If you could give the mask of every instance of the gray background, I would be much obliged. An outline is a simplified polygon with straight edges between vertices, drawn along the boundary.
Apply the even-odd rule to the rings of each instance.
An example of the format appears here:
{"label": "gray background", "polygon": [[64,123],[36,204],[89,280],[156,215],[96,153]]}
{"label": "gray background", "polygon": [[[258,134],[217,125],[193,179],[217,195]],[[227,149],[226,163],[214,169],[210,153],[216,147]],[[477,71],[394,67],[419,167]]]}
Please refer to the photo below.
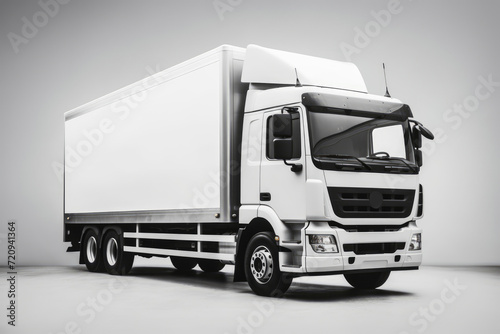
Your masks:
{"label": "gray background", "polygon": [[[499,122],[500,87],[493,87],[489,97],[473,106],[475,92],[481,77],[500,82],[498,31],[500,27],[498,16],[500,5],[497,1],[400,1],[401,11],[383,26],[376,21],[372,13],[387,10],[389,1],[228,1],[72,1],[59,7],[58,13],[49,19],[16,53],[8,37],[10,32],[22,36],[23,17],[30,21],[42,10],[38,2],[10,0],[0,2],[1,105],[0,116],[0,254],[5,254],[7,221],[14,218],[18,225],[18,265],[65,265],[78,263],[76,254],[67,254],[62,239],[62,184],[52,166],[63,161],[63,113],[71,109],[149,75],[147,68],[164,69],[223,44],[242,46],[252,43],[273,48],[339,60],[349,59],[358,65],[371,93],[381,94],[385,92],[381,63],[386,62],[391,95],[409,104],[417,118],[439,135],[440,140],[425,146],[424,167],[421,176],[425,191],[425,218],[418,223],[424,228],[424,264],[500,265],[500,226],[496,218],[499,185],[497,136],[495,132]],[[447,110],[470,102],[469,112],[460,116]],[[347,45],[361,47],[349,58],[341,49]],[[362,46],[358,31],[367,29],[372,36]],[[221,19],[213,3],[228,3]],[[0,258],[0,264],[6,264],[6,255]]]}

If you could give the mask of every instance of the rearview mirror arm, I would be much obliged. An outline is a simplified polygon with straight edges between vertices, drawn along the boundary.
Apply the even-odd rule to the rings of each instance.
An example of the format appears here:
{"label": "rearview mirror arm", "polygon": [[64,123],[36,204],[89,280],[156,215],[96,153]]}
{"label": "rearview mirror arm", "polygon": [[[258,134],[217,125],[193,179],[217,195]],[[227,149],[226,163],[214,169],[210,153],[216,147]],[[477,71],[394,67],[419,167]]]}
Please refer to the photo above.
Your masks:
{"label": "rearview mirror arm", "polygon": [[284,164],[288,166],[291,166],[291,171],[296,173],[300,173],[302,171],[303,167],[303,165],[301,164],[297,164],[289,163],[285,160],[283,160]]}

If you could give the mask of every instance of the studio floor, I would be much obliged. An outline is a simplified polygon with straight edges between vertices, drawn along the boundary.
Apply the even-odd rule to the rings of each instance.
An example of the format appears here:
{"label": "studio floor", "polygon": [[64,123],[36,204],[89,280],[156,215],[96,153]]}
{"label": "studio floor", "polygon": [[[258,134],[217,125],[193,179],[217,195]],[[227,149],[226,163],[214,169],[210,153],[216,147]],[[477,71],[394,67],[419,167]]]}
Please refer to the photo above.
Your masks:
{"label": "studio floor", "polygon": [[[104,333],[282,333],[392,333],[396,334],[431,333],[500,333],[500,267],[435,267],[423,266],[419,271],[393,272],[384,286],[374,291],[356,291],[349,286],[342,276],[306,277],[296,279],[285,296],[279,299],[264,298],[254,295],[246,283],[233,283],[232,266],[227,266],[221,273],[205,274],[197,268],[190,273],[181,273],[172,268],[169,260],[154,260],[138,259],[130,275],[122,277],[87,272],[84,266],[54,267],[23,267],[18,270],[17,284],[16,327],[7,325],[8,318],[2,314],[1,333],[45,333],[49,334]],[[7,269],[2,267],[1,293],[3,313],[6,313],[8,284]]]}

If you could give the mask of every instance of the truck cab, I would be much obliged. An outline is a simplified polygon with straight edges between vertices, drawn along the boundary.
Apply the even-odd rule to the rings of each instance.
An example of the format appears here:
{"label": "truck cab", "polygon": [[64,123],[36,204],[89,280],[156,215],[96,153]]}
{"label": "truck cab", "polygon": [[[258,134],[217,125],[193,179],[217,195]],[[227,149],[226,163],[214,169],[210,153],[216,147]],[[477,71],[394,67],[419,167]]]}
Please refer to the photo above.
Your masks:
{"label": "truck cab", "polygon": [[[344,274],[349,283],[358,288],[374,288],[383,284],[391,271],[417,269],[422,261],[422,231],[415,222],[423,216],[423,191],[418,179],[419,170],[422,165],[421,141],[422,133],[431,139],[432,134],[414,119],[409,106],[394,98],[368,94],[363,80],[356,67],[351,64],[286,53],[249,45],[241,80],[250,84],[245,103],[241,165],[241,194],[240,223],[249,224],[266,222],[271,225],[279,251],[279,269],[287,277],[323,274]],[[273,278],[265,272],[277,262],[266,263],[266,252],[257,253],[256,260],[247,279],[256,281],[257,291]]]}

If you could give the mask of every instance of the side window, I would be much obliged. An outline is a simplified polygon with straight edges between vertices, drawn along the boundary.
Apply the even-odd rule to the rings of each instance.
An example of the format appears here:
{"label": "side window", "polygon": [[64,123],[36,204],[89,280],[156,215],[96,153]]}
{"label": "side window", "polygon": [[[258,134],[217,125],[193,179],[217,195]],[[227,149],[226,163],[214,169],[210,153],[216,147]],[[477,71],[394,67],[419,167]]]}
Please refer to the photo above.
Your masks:
{"label": "side window", "polygon": [[372,133],[373,153],[380,152],[384,152],[388,153],[391,157],[397,157],[406,158],[406,153],[404,135],[403,129],[401,125],[392,125],[390,126],[381,127],[373,129]]}
{"label": "side window", "polygon": [[[292,131],[293,153],[293,159],[297,159],[301,157],[301,142],[300,119],[300,115],[297,111],[293,113],[291,113],[292,117]],[[269,116],[266,121],[266,155],[268,159],[275,159],[274,150],[274,145],[273,145],[275,138],[273,134],[272,123],[272,116]]]}

